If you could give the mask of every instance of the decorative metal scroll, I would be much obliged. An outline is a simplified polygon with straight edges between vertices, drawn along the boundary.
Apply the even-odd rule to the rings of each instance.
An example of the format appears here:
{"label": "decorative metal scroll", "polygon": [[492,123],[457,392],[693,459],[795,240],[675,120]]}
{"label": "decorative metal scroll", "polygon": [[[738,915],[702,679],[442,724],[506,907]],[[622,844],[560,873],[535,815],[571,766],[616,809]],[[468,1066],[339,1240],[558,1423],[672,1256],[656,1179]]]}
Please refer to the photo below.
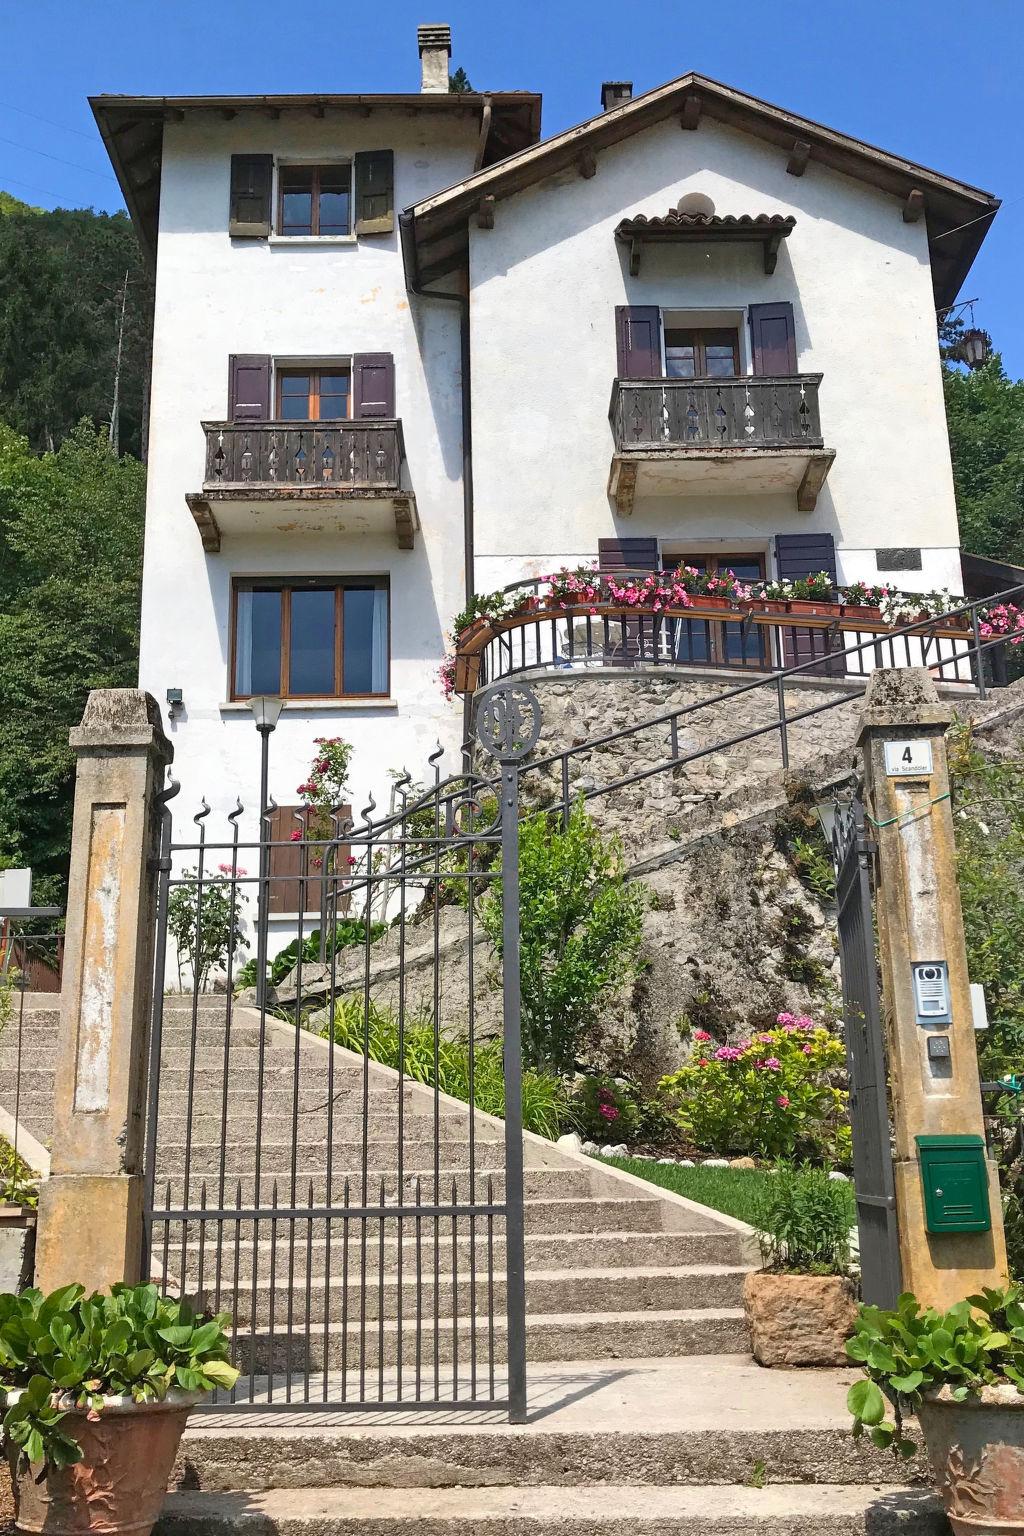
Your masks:
{"label": "decorative metal scroll", "polygon": [[539,741],[542,719],[540,705],[533,691],[523,684],[504,684],[489,692],[480,709],[477,721],[477,737],[482,747],[491,757],[505,761],[518,761],[527,756]]}

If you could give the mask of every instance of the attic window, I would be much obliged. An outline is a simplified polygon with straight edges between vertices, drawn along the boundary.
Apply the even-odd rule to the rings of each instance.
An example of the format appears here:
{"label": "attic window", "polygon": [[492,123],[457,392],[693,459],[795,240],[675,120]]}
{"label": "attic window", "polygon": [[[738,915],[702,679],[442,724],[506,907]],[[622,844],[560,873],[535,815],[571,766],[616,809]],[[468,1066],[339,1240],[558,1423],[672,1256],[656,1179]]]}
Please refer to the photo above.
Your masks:
{"label": "attic window", "polygon": [[765,275],[774,273],[781,241],[789,236],[795,226],[795,217],[776,214],[722,216],[674,208],[662,217],[639,215],[620,221],[615,230],[615,238],[630,247],[630,272],[634,277],[639,273],[642,247],[646,244],[659,243],[685,244],[756,243],[762,246]]}
{"label": "attic window", "polygon": [[351,234],[352,163],[319,166],[299,165],[281,165],[279,176],[278,232],[285,236],[346,236]]}

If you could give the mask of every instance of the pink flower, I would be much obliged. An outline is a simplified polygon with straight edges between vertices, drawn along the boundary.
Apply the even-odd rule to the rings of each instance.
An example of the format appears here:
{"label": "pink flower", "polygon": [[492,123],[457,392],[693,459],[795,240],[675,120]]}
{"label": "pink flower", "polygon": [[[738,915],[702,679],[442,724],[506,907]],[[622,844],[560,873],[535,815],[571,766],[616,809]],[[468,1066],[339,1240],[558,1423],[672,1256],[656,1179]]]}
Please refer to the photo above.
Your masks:
{"label": "pink flower", "polygon": [[293,842],[300,842],[302,839],[302,831],[299,829],[294,829],[290,835],[290,840]]}
{"label": "pink flower", "polygon": [[813,1030],[815,1027],[814,1021],[809,1016],[803,1015],[797,1017],[794,1022],[797,1028],[801,1030]]}
{"label": "pink flower", "polygon": [[775,1057],[768,1057],[757,1065],[764,1070],[775,1071],[781,1070],[781,1063],[779,1059]]}
{"label": "pink flower", "polygon": [[771,1043],[775,1038],[773,1034],[768,1032],[760,1033],[755,1036],[756,1040],[763,1043]]}
{"label": "pink flower", "polygon": [[613,1105],[604,1103],[599,1106],[599,1113],[607,1120],[611,1122],[619,1118],[619,1110]]}
{"label": "pink flower", "polygon": [[347,861],[347,862],[350,867],[355,866],[357,862],[357,858],[353,855],[349,855]]}
{"label": "pink flower", "polygon": [[813,1055],[814,1047],[809,1043],[805,1043],[801,1049],[803,1054],[808,1055]]}
{"label": "pink flower", "polygon": [[709,1042],[712,1038],[711,1034],[704,1030],[698,1029],[693,1032],[693,1039],[702,1042]]}
{"label": "pink flower", "polygon": [[739,1059],[743,1056],[743,1051],[736,1047],[720,1046],[714,1054],[714,1059],[721,1061],[734,1061]]}
{"label": "pink flower", "polygon": [[701,1067],[706,1067],[710,1064],[706,1057],[699,1058],[698,1065]]}
{"label": "pink flower", "polygon": [[782,1012],[777,1015],[777,1023],[782,1026],[794,1023],[794,1015],[789,1012]]}
{"label": "pink flower", "polygon": [[788,1096],[784,1094],[777,1095],[776,1102],[780,1108],[788,1108],[791,1102]]}

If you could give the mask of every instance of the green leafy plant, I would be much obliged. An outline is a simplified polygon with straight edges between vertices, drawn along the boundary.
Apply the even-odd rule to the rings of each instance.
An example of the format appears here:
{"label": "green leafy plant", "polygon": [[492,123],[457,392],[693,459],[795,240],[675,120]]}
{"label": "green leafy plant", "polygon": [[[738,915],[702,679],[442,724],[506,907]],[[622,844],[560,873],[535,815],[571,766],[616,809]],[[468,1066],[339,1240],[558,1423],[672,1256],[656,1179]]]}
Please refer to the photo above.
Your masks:
{"label": "green leafy plant", "polygon": [[119,1285],[87,1297],[81,1285],[69,1285],[46,1296],[34,1289],[0,1295],[0,1392],[5,1408],[3,1432],[28,1463],[61,1467],[81,1459],[81,1449],[73,1436],[60,1427],[70,1406],[101,1413],[104,1397],[131,1397],[136,1403],[163,1399],[172,1387],[191,1392],[233,1387],[239,1373],[228,1359],[227,1313],[209,1320],[195,1315],[187,1303],[162,1296],[155,1285]]}
{"label": "green leafy plant", "polygon": [[[904,1429],[904,1416],[915,1412],[925,1394],[947,1386],[954,1401],[961,1401],[985,1386],[1008,1382],[1024,1393],[1024,1288],[1016,1285],[967,1297],[946,1312],[922,1308],[913,1293],[903,1293],[892,1312],[862,1305],[856,1330],[846,1346],[849,1357],[863,1368],[865,1379],[851,1386],[846,1402],[854,1420],[853,1432],[856,1437],[867,1431],[874,1445],[893,1449],[899,1457],[913,1455],[917,1448]],[[891,1422],[886,1416],[887,1401],[893,1413]]]}
{"label": "green leafy plant", "polygon": [[216,875],[205,875],[200,883],[198,868],[187,869],[172,888],[169,896],[167,925],[176,947],[179,986],[184,987],[183,966],[190,973],[197,991],[204,991],[211,973],[225,964],[228,955],[249,948],[242,934],[243,909],[248,899],[238,888],[235,879],[246,872],[223,864]]}
{"label": "green leafy plant", "polygon": [[[314,738],[316,752],[305,782],[296,787],[306,809],[306,837],[315,841],[327,841],[333,834],[332,811],[340,805],[348,791],[347,779],[353,747],[341,737],[325,738]],[[319,868],[323,863],[322,853],[317,853],[310,861]],[[299,841],[303,834],[297,828],[292,840]]]}
{"label": "green leafy plant", "polygon": [[850,1256],[850,1231],[854,1216],[854,1203],[848,1182],[830,1179],[827,1169],[807,1165],[800,1167],[781,1166],[759,1187],[754,1219],[764,1267],[775,1272],[842,1276],[848,1272]]}
{"label": "green leafy plant", "polygon": [[[575,1070],[586,1047],[586,1036],[597,1021],[600,1004],[609,993],[636,980],[646,892],[642,886],[625,882],[620,844],[602,835],[579,801],[575,804],[564,828],[559,818],[538,813],[520,826],[520,966],[524,1057],[529,1065],[568,1075]],[[483,926],[498,956],[502,951],[502,896],[499,882],[481,904]]]}
{"label": "green leafy plant", "polygon": [[[502,1043],[498,1038],[475,1044],[471,1057],[468,1042],[436,1036],[431,1020],[423,1015],[406,1017],[400,1036],[399,1023],[393,1011],[370,1003],[368,1012],[358,997],[339,999],[333,1010],[333,1034],[337,1044],[397,1070],[404,1057],[404,1072],[408,1077],[468,1103],[471,1097],[477,1110],[504,1118],[505,1100]],[[522,1111],[524,1128],[553,1140],[557,1136],[566,1117],[566,1091],[561,1079],[549,1073],[525,1070],[522,1082]],[[332,1026],[328,1025],[320,1033],[329,1038]]]}
{"label": "green leafy plant", "polygon": [[636,1132],[640,1117],[635,1094],[625,1085],[606,1075],[588,1075],[581,1079],[573,1092],[570,1109],[573,1121],[581,1134],[591,1141],[616,1143],[632,1139]]}
{"label": "green leafy plant", "polygon": [[[346,918],[336,924],[333,944],[328,938],[327,951],[328,961],[343,949],[365,943],[366,929],[362,918]],[[299,958],[300,942],[297,938],[279,951],[270,964],[269,973],[271,984],[277,986],[294,968]],[[314,929],[301,943],[303,965],[317,963],[320,959],[320,929]],[[255,985],[257,973],[256,959],[252,957],[235,975],[235,989],[241,990]],[[388,930],[384,922],[372,922],[370,929],[371,944]]]}
{"label": "green leafy plant", "polygon": [[776,1026],[736,1045],[716,1045],[708,1030],[693,1031],[693,1050],[685,1067],[661,1080],[660,1089],[675,1116],[678,1126],[697,1148],[718,1153],[750,1153],[766,1157],[814,1156],[847,1163],[853,1152],[846,1090],[839,1083],[847,1061],[842,1040],[808,1017],[779,1013]]}
{"label": "green leafy plant", "polygon": [[38,1203],[38,1175],[16,1152],[10,1141],[0,1134],[0,1202],[34,1209]]}

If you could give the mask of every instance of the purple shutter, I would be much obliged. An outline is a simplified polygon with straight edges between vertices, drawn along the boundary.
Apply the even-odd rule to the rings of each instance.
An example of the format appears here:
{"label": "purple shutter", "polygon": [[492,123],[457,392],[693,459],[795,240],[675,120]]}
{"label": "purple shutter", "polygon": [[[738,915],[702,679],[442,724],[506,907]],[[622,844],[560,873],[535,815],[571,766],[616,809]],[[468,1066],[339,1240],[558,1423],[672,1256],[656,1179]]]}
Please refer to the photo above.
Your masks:
{"label": "purple shutter", "polygon": [[[831,534],[818,532],[775,536],[777,577],[781,580],[804,579],[824,570],[837,584],[837,566],[834,539]],[[820,657],[826,660],[822,670],[828,675],[844,675],[846,670],[845,658],[840,655],[829,658],[830,643],[827,630],[801,627],[796,623],[782,629],[785,666],[805,665]],[[842,636],[837,636],[837,644],[842,645]]]}
{"label": "purple shutter", "polygon": [[355,156],[355,233],[359,236],[393,232],[394,227],[394,152],[390,149],[358,152]]}
{"label": "purple shutter", "polygon": [[395,384],[393,355],[388,353],[355,354],[352,361],[353,383],[353,416],[358,419],[395,417]]}
{"label": "purple shutter", "polygon": [[616,306],[617,377],[627,379],[653,378],[662,376],[660,325],[660,309],[656,306]]}
{"label": "purple shutter", "polygon": [[271,359],[269,355],[232,355],[229,359],[229,394],[228,417],[230,421],[257,420],[267,420],[270,416],[270,393]]}
{"label": "purple shutter", "polygon": [[271,213],[273,156],[265,154],[239,154],[230,156],[229,234],[234,238],[267,238],[271,231]]}
{"label": "purple shutter", "polygon": [[753,371],[756,376],[790,376],[798,373],[792,305],[786,301],[768,304],[751,304],[749,311],[753,357]]}

